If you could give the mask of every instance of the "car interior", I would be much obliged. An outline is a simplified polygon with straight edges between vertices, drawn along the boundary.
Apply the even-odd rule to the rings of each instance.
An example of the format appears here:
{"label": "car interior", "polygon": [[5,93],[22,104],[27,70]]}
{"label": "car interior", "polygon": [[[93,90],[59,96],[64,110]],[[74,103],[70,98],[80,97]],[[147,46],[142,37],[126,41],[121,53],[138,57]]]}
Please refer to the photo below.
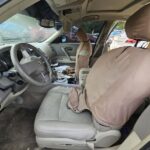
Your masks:
{"label": "car interior", "polygon": [[149,117],[150,113],[150,76],[150,55],[150,0],[46,0],[2,0],[0,3],[0,100],[0,150],[51,150],[55,149],[68,150],[148,150],[150,147],[150,121]]}

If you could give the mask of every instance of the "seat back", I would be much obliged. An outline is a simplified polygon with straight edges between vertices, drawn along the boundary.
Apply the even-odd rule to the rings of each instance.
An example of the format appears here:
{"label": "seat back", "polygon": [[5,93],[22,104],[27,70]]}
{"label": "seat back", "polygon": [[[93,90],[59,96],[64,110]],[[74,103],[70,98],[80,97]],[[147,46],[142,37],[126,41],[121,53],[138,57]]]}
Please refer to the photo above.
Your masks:
{"label": "seat back", "polygon": [[119,48],[108,53],[103,55],[95,64],[91,70],[87,78],[85,87],[86,91],[86,100],[88,107],[92,113],[94,117],[99,123],[107,126],[111,126],[113,128],[121,128],[135,111],[143,102],[145,97],[147,97],[150,93],[150,75],[149,77],[150,71],[149,67],[150,65],[150,51],[137,48],[129,47],[127,50],[124,46],[123,48]]}
{"label": "seat back", "polygon": [[89,68],[89,60],[92,53],[92,46],[90,41],[86,33],[80,28],[77,33],[77,35],[80,41],[80,44],[77,50],[76,57],[75,72],[77,78],[79,78],[79,72],[81,68]]}
{"label": "seat back", "polygon": [[[81,111],[84,109],[89,109],[97,122],[103,125],[108,126],[114,129],[118,129],[122,127],[139,106],[143,103],[145,97],[150,96],[150,75],[149,77],[150,71],[149,67],[150,65],[150,50],[146,49],[131,47],[123,47],[111,51],[102,55],[96,62],[90,71],[87,77],[85,87],[83,94],[80,94],[79,101],[78,103],[75,103],[79,111]],[[145,40],[150,41],[150,4],[145,6],[128,19],[126,25],[126,31],[129,38],[139,40]],[[73,101],[76,102],[76,100]]]}
{"label": "seat back", "polygon": [[[149,77],[150,71],[149,67],[150,65],[150,51],[146,49],[144,50],[140,48],[128,47],[122,47],[124,48],[119,48],[105,54],[99,58],[91,70],[87,78],[85,87],[86,91],[86,102],[89,109],[92,113],[94,117],[99,123],[107,126],[111,126],[113,128],[121,128],[135,111],[143,101],[145,97],[147,97],[150,93],[150,75]],[[133,39],[150,40],[150,5],[147,5],[138,11],[132,16],[127,20],[126,27],[126,31],[129,38]]]}

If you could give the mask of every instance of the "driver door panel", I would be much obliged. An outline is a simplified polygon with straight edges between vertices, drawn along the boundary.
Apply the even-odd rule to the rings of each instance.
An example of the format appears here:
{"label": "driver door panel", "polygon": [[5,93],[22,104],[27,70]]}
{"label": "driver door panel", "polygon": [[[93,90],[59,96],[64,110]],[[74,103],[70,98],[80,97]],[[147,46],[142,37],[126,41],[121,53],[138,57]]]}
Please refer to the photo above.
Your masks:
{"label": "driver door panel", "polygon": [[76,56],[76,52],[79,45],[79,43],[60,43],[58,44],[51,44],[51,47],[55,53],[56,54],[55,59],[56,59],[58,63],[63,64],[68,64],[68,65],[70,64],[75,65]]}

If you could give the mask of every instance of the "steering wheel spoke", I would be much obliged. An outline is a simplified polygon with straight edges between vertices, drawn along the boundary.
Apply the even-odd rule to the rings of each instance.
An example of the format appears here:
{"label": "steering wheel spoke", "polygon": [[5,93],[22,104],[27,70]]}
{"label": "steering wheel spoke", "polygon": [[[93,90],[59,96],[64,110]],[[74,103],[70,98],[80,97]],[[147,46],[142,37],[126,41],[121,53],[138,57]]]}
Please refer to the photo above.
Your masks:
{"label": "steering wheel spoke", "polygon": [[30,56],[30,55],[26,50],[22,49],[21,52],[22,52],[23,58],[31,57]]}

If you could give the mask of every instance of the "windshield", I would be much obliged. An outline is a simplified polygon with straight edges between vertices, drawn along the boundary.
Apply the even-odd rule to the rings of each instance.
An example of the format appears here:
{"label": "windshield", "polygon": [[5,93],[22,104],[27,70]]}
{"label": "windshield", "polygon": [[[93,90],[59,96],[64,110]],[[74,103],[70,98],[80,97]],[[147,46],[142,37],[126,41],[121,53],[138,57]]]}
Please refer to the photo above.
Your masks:
{"label": "windshield", "polygon": [[41,27],[36,19],[26,15],[21,14],[17,14],[15,15],[6,21],[0,24],[0,45],[13,43],[24,42],[28,43],[35,42],[41,42],[45,40],[53,34],[53,33],[57,31],[53,28],[45,28]]}

